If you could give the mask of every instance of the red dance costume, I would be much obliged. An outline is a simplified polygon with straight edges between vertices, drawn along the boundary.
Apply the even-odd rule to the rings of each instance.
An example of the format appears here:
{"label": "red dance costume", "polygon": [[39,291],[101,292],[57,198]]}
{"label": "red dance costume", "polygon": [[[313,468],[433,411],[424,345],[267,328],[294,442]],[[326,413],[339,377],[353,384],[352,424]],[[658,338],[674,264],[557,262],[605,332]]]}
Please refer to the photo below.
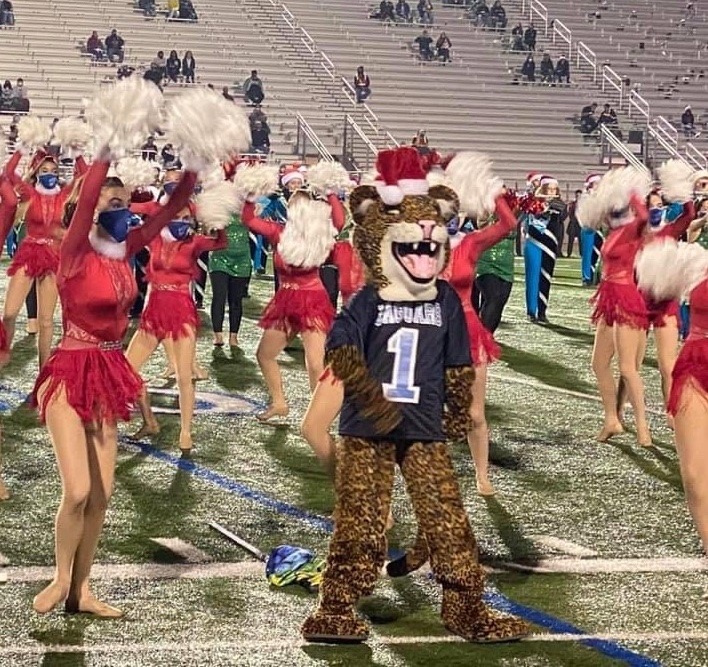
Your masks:
{"label": "red dance costume", "polygon": [[[41,371],[32,394],[33,405],[39,405],[41,418],[45,419],[47,405],[57,393],[64,391],[68,403],[85,423],[105,421],[127,420],[142,388],[142,381],[129,364],[122,350],[122,341],[128,326],[128,312],[138,292],[129,259],[153,239],[187,203],[196,180],[195,174],[187,172],[167,205],[140,227],[131,230],[124,245],[90,238],[95,210],[109,167],[109,162],[97,161],[92,164],[86,177],[72,222],[61,246],[57,284],[63,315],[63,338]],[[111,258],[94,250],[93,243],[109,244],[119,252],[122,245],[125,252],[121,258]]]}
{"label": "red dance costume", "polygon": [[692,382],[694,386],[702,395],[704,400],[708,401],[708,277],[692,289],[689,298],[691,313],[690,328],[689,335],[684,344],[677,359],[672,375],[672,386],[668,403],[667,409],[670,414],[675,415],[679,411],[682,393],[687,382]]}
{"label": "red dance costume", "polygon": [[227,248],[228,241],[224,230],[219,230],[218,235],[213,238],[198,234],[180,242],[164,239],[164,230],[149,243],[150,260],[146,278],[150,286],[150,290],[147,305],[141,316],[140,329],[160,340],[167,338],[178,339],[189,335],[198,328],[199,322],[196,306],[190,291],[191,282],[195,279],[198,270],[197,259],[201,253]]}
{"label": "red dance costume", "polygon": [[[27,227],[27,235],[20,244],[7,272],[10,277],[23,267],[27,276],[34,279],[57,273],[59,262],[59,249],[63,233],[63,216],[65,204],[73,188],[73,184],[67,184],[55,194],[40,193],[35,187],[19,178],[15,172],[22,156],[22,152],[16,152],[8,162],[5,168],[5,174],[8,179],[18,190],[20,201],[29,203],[25,215],[25,223]],[[74,178],[78,178],[85,173],[87,168],[83,158],[79,157],[75,160]]]}
{"label": "red dance costume", "polygon": [[590,301],[594,306],[591,320],[595,324],[602,320],[609,326],[622,325],[638,329],[648,330],[650,323],[650,315],[645,298],[636,285],[634,268],[636,256],[646,243],[664,238],[680,236],[685,231],[690,223],[689,216],[683,216],[673,224],[667,226],[652,234],[649,241],[645,235],[648,213],[643,201],[638,196],[632,196],[631,205],[636,212],[636,216],[632,222],[610,231],[602,247],[602,278],[596,293]]}
{"label": "red dance costume", "polygon": [[473,282],[476,276],[476,266],[480,256],[487,250],[509,235],[516,227],[517,221],[505,200],[500,197],[496,201],[496,213],[499,221],[480,230],[466,234],[465,238],[451,251],[450,260],[441,277],[449,282],[461,300],[467,326],[472,360],[474,365],[488,364],[500,358],[501,351],[492,334],[484,327],[473,307],[471,299]]}
{"label": "red dance costume", "polygon": [[[5,178],[0,178],[0,242],[4,242],[13,224],[18,204],[17,197],[10,181]],[[0,357],[5,361],[9,355],[8,343],[5,328],[0,320]]]}
{"label": "red dance costume", "polygon": [[[669,318],[675,318],[675,324],[678,325],[679,319],[679,304],[677,300],[671,300],[660,302],[655,302],[649,295],[644,294],[646,304],[648,312],[649,325],[655,328],[659,328],[667,326]],[[669,236],[678,241],[687,230],[691,223],[695,218],[695,208],[693,202],[689,202],[684,205],[684,210],[681,216],[675,220],[675,222],[663,228],[658,233],[649,236],[648,244],[652,243],[655,238],[663,238],[658,235],[665,230],[664,237]]]}
{"label": "red dance costume", "polygon": [[[248,202],[243,206],[242,221],[253,233],[263,235],[275,249],[274,256],[274,267],[279,279],[279,287],[273,298],[267,304],[259,321],[259,326],[264,329],[272,329],[284,332],[290,337],[308,331],[328,332],[334,319],[335,311],[319,276],[319,267],[303,269],[291,266],[285,263],[276,249],[285,226],[275,222],[265,221],[255,216],[255,204]],[[331,206],[333,226],[339,231],[343,228],[345,220],[343,207],[336,195],[328,195],[328,202]]]}

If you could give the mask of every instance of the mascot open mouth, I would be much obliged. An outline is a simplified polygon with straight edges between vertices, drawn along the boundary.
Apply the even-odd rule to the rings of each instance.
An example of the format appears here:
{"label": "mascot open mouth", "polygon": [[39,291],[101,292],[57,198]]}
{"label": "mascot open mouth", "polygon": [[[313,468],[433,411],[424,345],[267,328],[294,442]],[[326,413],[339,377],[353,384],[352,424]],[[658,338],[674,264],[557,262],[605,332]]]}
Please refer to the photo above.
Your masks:
{"label": "mascot open mouth", "polygon": [[393,255],[409,276],[414,282],[422,284],[427,283],[434,279],[439,272],[439,258],[443,248],[442,244],[430,241],[423,241],[412,243],[392,243],[392,249]]}

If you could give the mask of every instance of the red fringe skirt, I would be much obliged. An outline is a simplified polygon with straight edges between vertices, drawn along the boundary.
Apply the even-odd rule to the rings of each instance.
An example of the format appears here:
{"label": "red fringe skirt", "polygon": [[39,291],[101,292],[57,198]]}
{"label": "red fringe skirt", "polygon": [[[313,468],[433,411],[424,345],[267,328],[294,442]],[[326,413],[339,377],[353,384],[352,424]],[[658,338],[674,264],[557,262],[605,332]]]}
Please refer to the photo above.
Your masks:
{"label": "red fringe skirt", "polygon": [[470,345],[470,351],[473,365],[489,364],[499,359],[501,355],[501,349],[494,339],[493,335],[484,327],[476,313],[473,311],[465,311],[465,315]]}
{"label": "red fringe skirt", "polygon": [[143,381],[133,369],[121,349],[103,350],[97,347],[85,349],[56,349],[40,372],[31,396],[32,405],[39,408],[41,421],[45,421],[47,407],[58,392],[64,391],[68,402],[84,423],[128,421],[142,389]]}
{"label": "red fringe skirt", "polygon": [[629,285],[602,280],[595,294],[589,301],[594,307],[591,317],[593,324],[597,324],[602,319],[609,326],[620,325],[629,326],[633,328],[645,330],[649,328],[649,316],[644,298],[635,284]]}
{"label": "red fringe skirt", "polygon": [[262,329],[273,329],[285,332],[289,337],[305,331],[317,331],[328,334],[335,316],[335,311],[324,288],[314,289],[294,289],[283,285],[277,292],[265,308],[258,324]]}
{"label": "red fringe skirt", "polygon": [[677,325],[680,320],[679,315],[679,305],[677,301],[669,301],[655,302],[646,298],[649,325],[655,328],[661,328],[668,325],[667,319],[674,316]]}
{"label": "red fringe skirt", "polygon": [[9,345],[5,328],[1,320],[0,322],[0,360],[4,362],[8,360],[10,355]]}
{"label": "red fringe skirt", "polygon": [[667,407],[667,411],[672,415],[676,415],[679,410],[683,391],[687,382],[691,381],[708,402],[708,337],[703,337],[692,340],[689,336],[678,357],[672,373],[672,386]]}
{"label": "red fringe skirt", "polygon": [[175,340],[189,335],[197,330],[199,326],[199,319],[195,303],[188,290],[177,290],[151,289],[146,306],[142,314],[139,329],[161,340],[168,338]]}
{"label": "red fringe skirt", "polygon": [[57,274],[59,265],[59,244],[47,239],[39,239],[29,236],[23,239],[20,244],[10,266],[7,271],[7,276],[13,276],[19,269],[24,268],[26,276],[34,279],[42,278],[49,274]]}

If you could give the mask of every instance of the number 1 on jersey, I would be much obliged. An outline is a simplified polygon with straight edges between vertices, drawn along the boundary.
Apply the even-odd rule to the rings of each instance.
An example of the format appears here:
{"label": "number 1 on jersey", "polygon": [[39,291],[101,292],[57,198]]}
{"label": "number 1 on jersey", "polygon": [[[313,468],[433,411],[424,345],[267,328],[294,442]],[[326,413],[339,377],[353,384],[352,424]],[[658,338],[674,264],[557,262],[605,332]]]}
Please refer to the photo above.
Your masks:
{"label": "number 1 on jersey", "polygon": [[387,351],[395,355],[391,383],[382,383],[383,391],[385,398],[392,402],[405,403],[419,403],[420,387],[414,385],[415,371],[417,360],[417,353],[419,334],[418,329],[402,328],[390,337],[387,344]]}

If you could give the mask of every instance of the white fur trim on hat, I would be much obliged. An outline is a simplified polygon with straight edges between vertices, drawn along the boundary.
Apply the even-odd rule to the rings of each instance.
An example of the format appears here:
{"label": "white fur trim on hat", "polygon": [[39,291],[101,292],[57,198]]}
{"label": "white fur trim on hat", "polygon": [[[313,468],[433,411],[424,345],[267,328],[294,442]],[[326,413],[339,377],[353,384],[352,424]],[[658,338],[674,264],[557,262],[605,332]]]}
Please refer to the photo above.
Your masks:
{"label": "white fur trim on hat", "polygon": [[429,188],[428,180],[422,179],[402,179],[398,181],[398,186],[405,195],[419,195],[424,196],[428,194]]}
{"label": "white fur trim on hat", "polygon": [[550,185],[554,185],[558,186],[558,180],[552,177],[543,177],[540,182],[540,186]]}
{"label": "white fur trim on hat", "polygon": [[382,201],[388,206],[395,206],[401,203],[404,197],[404,191],[397,185],[386,185],[381,182],[377,182],[375,185],[378,193]]}
{"label": "white fur trim on hat", "polygon": [[298,179],[304,182],[304,174],[298,170],[293,171],[289,171],[283,174],[281,181],[283,185],[286,185],[293,180]]}
{"label": "white fur trim on hat", "polygon": [[692,176],[692,179],[694,183],[699,180],[704,179],[708,179],[708,170],[702,169],[694,172]]}

